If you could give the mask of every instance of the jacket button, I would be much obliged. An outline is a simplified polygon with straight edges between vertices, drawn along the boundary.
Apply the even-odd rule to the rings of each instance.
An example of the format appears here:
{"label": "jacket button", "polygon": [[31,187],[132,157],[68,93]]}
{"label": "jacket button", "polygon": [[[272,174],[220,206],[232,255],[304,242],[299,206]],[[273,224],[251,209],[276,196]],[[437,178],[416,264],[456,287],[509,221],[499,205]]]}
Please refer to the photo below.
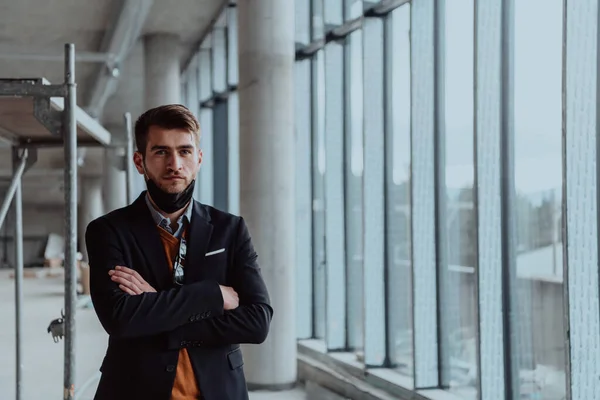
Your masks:
{"label": "jacket button", "polygon": [[175,371],[175,366],[173,365],[169,365],[166,367],[166,371],[168,372],[172,372]]}

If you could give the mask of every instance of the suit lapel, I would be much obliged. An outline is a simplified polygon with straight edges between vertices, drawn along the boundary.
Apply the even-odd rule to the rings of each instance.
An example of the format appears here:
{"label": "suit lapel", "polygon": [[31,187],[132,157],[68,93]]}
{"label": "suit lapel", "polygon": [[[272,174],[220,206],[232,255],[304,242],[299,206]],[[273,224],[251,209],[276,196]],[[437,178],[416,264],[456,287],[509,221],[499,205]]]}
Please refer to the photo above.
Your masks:
{"label": "suit lapel", "polygon": [[202,267],[211,237],[213,229],[213,226],[210,221],[210,217],[206,209],[201,203],[194,201],[194,205],[188,235],[188,245],[185,263],[185,278],[187,283],[197,282],[203,278],[204,274]]}
{"label": "suit lapel", "polygon": [[169,287],[172,281],[170,272],[168,267],[166,255],[155,223],[145,201],[144,197],[146,193],[145,190],[132,205],[135,210],[135,220],[130,224],[134,237],[146,260],[148,268],[155,282],[148,282],[155,285],[155,289],[164,289]]}

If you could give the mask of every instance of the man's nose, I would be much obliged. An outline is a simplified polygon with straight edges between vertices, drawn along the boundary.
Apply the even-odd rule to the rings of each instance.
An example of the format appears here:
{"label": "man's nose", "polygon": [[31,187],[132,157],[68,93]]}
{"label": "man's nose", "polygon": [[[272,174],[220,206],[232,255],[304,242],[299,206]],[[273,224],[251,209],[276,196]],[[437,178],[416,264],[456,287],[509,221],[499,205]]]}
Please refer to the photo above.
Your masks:
{"label": "man's nose", "polygon": [[182,161],[180,157],[177,155],[173,155],[173,156],[169,158],[169,165],[167,166],[173,170],[177,170],[181,169],[182,165]]}

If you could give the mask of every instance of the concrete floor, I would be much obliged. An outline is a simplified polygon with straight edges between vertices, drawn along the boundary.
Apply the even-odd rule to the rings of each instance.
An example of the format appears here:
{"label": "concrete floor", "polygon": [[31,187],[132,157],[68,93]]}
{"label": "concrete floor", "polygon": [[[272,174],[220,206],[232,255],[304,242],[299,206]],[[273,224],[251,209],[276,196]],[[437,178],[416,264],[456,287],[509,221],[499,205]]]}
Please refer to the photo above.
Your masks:
{"label": "concrete floor", "polygon": [[[24,301],[22,312],[24,330],[23,335],[23,400],[62,399],[63,365],[63,342],[54,343],[51,336],[47,331],[49,323],[60,315],[64,300],[63,295],[63,275],[51,277],[26,278],[23,285]],[[105,352],[107,343],[107,336],[98,321],[93,309],[79,308],[77,312],[76,361],[76,386],[77,400],[92,400],[97,382],[98,369]],[[0,322],[0,354],[2,354],[0,365],[0,399],[15,399],[15,325],[14,280],[10,277],[11,271],[0,270]],[[307,397],[301,389],[287,392],[252,392],[250,400],[303,400]]]}

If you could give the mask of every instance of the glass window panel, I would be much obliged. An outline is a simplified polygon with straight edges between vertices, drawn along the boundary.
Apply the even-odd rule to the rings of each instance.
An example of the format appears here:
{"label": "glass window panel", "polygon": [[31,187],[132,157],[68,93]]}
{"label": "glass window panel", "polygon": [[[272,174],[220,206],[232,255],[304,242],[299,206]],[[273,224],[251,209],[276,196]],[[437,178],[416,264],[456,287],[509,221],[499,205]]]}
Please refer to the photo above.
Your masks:
{"label": "glass window panel", "polygon": [[388,93],[387,101],[391,101],[391,123],[386,131],[387,207],[386,213],[387,261],[389,276],[388,282],[389,304],[388,327],[392,362],[398,372],[412,377],[413,371],[413,341],[411,235],[410,176],[411,164],[411,104],[410,3],[391,11],[391,38],[390,45],[394,48],[386,50],[388,59],[391,60],[391,81],[386,84],[392,88]]}
{"label": "glass window panel", "polygon": [[437,230],[436,199],[437,193],[435,148],[436,148],[436,100],[435,38],[436,30],[434,14],[437,0],[422,0],[411,3],[411,153],[411,240],[414,302],[414,380],[416,389],[437,387],[439,383],[439,374],[438,287],[438,279],[436,238]]}
{"label": "glass window panel", "polygon": [[311,33],[311,37],[312,41],[316,40],[323,39],[325,30],[324,27],[324,0],[310,0],[312,5],[311,10],[312,18]]}
{"label": "glass window panel", "polygon": [[[311,162],[312,153],[311,144],[311,70],[312,60],[307,59],[295,62],[295,126],[296,148],[296,247],[297,283],[297,299],[313,299],[312,244],[312,217]],[[313,337],[313,302],[306,300],[297,302],[296,306],[297,314],[297,335],[299,339],[308,339]]]}
{"label": "glass window panel", "polygon": [[348,289],[347,304],[348,344],[349,348],[359,351],[363,348],[364,315],[363,306],[363,196],[363,105],[362,30],[357,30],[349,35],[346,47],[346,89],[345,100],[346,104],[345,155],[345,200],[346,222],[346,249],[347,283]]}
{"label": "glass window panel", "polygon": [[230,86],[234,86],[238,84],[238,49],[237,26],[237,8],[233,7],[229,7],[227,11],[227,16],[228,20],[227,25],[227,65],[228,63],[227,72],[227,84]]}
{"label": "glass window panel", "polygon": [[186,105],[192,112],[192,113],[198,117],[199,113],[199,100],[198,95],[199,91],[198,78],[198,61],[197,57],[194,57],[190,64],[187,74],[187,82],[186,89],[185,93]]}
{"label": "glass window panel", "polygon": [[365,333],[364,357],[366,366],[385,366],[387,351],[386,347],[385,288],[385,156],[385,110],[384,21],[380,18],[369,17],[363,20],[363,72],[364,82],[363,86],[364,138],[363,218],[364,242],[364,291]]}
{"label": "glass window panel", "polygon": [[336,42],[329,42],[325,48],[325,133],[326,170],[325,177],[325,220],[327,288],[326,287],[327,329],[326,341],[328,350],[341,350],[346,348],[346,284],[346,271],[344,203],[344,160],[343,156],[344,146],[343,138],[344,124],[344,108],[343,44]]}
{"label": "glass window panel", "polygon": [[217,100],[212,109],[213,152],[211,153],[213,162],[213,206],[223,211],[230,212],[228,208],[229,197],[228,190],[229,171],[228,132],[227,102],[221,100]]}
{"label": "glass window panel", "polygon": [[325,125],[325,67],[323,50],[318,50],[312,62],[312,81],[311,85],[312,101],[312,190],[313,198],[312,202],[313,234],[313,246],[314,312],[315,338],[325,338],[325,318],[326,272],[325,265],[326,261],[325,244]]}
{"label": "glass window panel", "polygon": [[306,45],[310,43],[310,26],[311,12],[310,1],[304,0],[295,0],[295,41],[302,45]]}
{"label": "glass window panel", "polygon": [[324,4],[325,6],[324,13],[325,11],[325,21],[326,25],[331,26],[337,26],[343,24],[343,6],[344,8],[343,0],[326,0]]}
{"label": "glass window panel", "polygon": [[227,113],[228,119],[228,158],[229,162],[228,171],[229,171],[228,182],[229,187],[228,190],[229,198],[228,209],[230,213],[239,215],[240,211],[240,165],[239,130],[239,100],[238,91],[230,93],[227,102],[228,109]]}
{"label": "glass window panel", "polygon": [[213,156],[214,152],[213,131],[213,110],[209,108],[200,108],[199,120],[202,131],[201,141],[200,145],[203,151],[202,167],[198,173],[198,183],[195,189],[196,194],[195,198],[205,204],[213,206],[214,202],[214,167]]}
{"label": "glass window panel", "polygon": [[[565,398],[565,350],[563,297],[562,190],[562,76],[563,2],[559,0],[514,1],[514,123],[515,135],[514,144],[515,164],[514,168],[516,228],[516,276],[511,276],[511,298],[515,299],[511,322],[511,349],[513,368],[518,371],[518,382],[512,383],[520,398],[559,400]],[[536,28],[531,30],[531,24],[535,21]]]}
{"label": "glass window panel", "polygon": [[226,28],[213,29],[212,42],[212,66],[211,64],[212,72],[212,84],[213,92],[224,93],[227,89],[227,57]]}
{"label": "glass window panel", "polygon": [[363,0],[345,0],[345,7],[344,12],[346,21],[355,19],[360,17],[363,13]]}
{"label": "glass window panel", "polygon": [[183,81],[181,82],[180,83],[180,96],[181,102],[185,104],[187,106],[188,97],[187,90],[187,82]]}
{"label": "glass window panel", "polygon": [[211,49],[201,49],[198,56],[199,60],[198,74],[199,74],[198,80],[199,86],[199,100],[201,103],[208,100],[212,97],[213,93],[212,83],[211,64]]}
{"label": "glass window panel", "polygon": [[440,125],[445,144],[442,171],[445,175],[445,196],[441,206],[446,208],[439,229],[444,230],[441,236],[445,241],[445,265],[440,265],[441,298],[440,307],[442,343],[442,386],[464,398],[476,398],[477,371],[476,344],[476,274],[477,256],[476,249],[477,232],[473,185],[474,179],[474,96],[473,87],[474,73],[473,68],[474,46],[474,0],[453,0],[447,2],[441,12],[445,47],[440,49],[443,53],[444,80],[440,82],[444,95]]}

